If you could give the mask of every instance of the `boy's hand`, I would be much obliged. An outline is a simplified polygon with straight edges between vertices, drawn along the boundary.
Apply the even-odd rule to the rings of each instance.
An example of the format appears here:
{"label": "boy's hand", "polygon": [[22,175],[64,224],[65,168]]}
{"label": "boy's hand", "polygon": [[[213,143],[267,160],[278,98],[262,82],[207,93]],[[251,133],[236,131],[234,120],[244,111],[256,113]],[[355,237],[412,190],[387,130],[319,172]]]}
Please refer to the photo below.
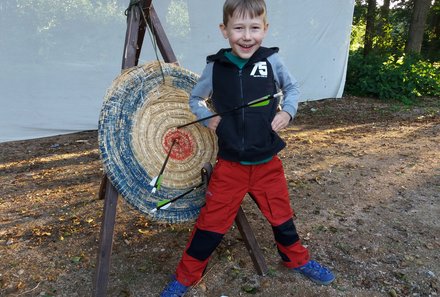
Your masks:
{"label": "boy's hand", "polygon": [[279,111],[275,116],[271,124],[273,130],[276,132],[286,127],[289,123],[291,119],[291,118],[290,114],[284,111]]}
{"label": "boy's hand", "polygon": [[220,121],[221,121],[221,117],[220,116],[216,116],[212,118],[211,118],[208,123],[208,126],[207,127],[212,130],[215,131]]}

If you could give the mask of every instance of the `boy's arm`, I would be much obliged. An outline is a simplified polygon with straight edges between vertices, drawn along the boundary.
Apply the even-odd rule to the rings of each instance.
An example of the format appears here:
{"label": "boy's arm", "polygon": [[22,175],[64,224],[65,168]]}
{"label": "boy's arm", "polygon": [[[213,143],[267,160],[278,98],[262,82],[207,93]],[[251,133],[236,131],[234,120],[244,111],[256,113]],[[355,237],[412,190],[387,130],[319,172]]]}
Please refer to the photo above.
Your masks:
{"label": "boy's arm", "polygon": [[288,113],[292,120],[295,115],[297,111],[300,92],[299,89],[299,84],[296,79],[292,76],[278,54],[274,54],[268,58],[273,68],[276,80],[280,88],[283,92],[283,100],[281,103],[282,110]]}
{"label": "boy's arm", "polygon": [[[210,116],[214,113],[208,109],[206,104],[206,100],[211,96],[212,92],[212,75],[213,63],[208,63],[202,73],[202,74],[197,83],[192,90],[189,99],[189,105],[192,112],[196,115],[197,119],[199,119]],[[209,120],[202,121],[204,126],[208,126]]]}

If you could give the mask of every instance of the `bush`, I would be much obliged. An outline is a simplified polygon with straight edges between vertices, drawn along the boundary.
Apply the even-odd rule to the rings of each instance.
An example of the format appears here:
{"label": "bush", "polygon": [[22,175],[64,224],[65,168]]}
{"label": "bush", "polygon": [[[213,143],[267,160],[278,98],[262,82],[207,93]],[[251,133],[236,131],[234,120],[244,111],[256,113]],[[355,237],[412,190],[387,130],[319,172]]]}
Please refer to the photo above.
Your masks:
{"label": "bush", "polygon": [[356,51],[350,53],[348,62],[347,77],[345,89],[346,93],[358,96],[370,96],[382,99],[396,99],[410,105],[417,97],[424,96],[440,96],[440,66],[424,60],[420,56],[414,55],[404,55],[400,57],[371,54],[365,57],[362,55],[362,51]]}

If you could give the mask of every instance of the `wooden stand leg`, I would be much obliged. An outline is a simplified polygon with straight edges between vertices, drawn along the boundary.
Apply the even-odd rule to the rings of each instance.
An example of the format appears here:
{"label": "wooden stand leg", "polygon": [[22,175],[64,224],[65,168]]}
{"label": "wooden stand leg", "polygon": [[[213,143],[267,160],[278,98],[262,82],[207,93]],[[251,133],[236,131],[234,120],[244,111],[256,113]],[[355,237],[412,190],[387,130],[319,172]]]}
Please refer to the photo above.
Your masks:
{"label": "wooden stand leg", "polygon": [[108,181],[107,175],[105,173],[102,177],[100,186],[99,188],[98,197],[100,200],[105,199],[105,194]]}
{"label": "wooden stand leg", "polygon": [[258,274],[263,276],[267,274],[268,270],[266,263],[261,250],[255,237],[252,229],[243,210],[241,205],[236,217],[235,222],[239,230],[255,268]]}
{"label": "wooden stand leg", "polygon": [[95,272],[95,279],[93,291],[93,297],[103,297],[107,295],[107,290],[110,266],[110,257],[112,248],[114,228],[115,224],[118,194],[111,182],[107,180],[106,184],[103,215],[100,232],[100,237],[99,250],[97,258],[97,264]]}

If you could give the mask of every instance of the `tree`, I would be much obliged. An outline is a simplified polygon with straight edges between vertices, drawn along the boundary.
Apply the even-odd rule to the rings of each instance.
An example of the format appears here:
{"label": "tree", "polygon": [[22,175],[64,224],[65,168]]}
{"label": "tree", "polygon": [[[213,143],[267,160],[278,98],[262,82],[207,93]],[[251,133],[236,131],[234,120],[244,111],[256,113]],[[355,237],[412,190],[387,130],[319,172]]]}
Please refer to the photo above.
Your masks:
{"label": "tree", "polygon": [[390,0],[384,0],[382,5],[380,15],[381,13],[381,19],[386,20],[388,20],[390,11]]}
{"label": "tree", "polygon": [[374,26],[376,13],[376,0],[368,0],[368,5],[366,19],[366,27],[364,43],[364,49],[363,53],[366,57],[371,51],[373,47],[374,30]]}
{"label": "tree", "polygon": [[436,0],[430,10],[428,15],[427,26],[427,30],[424,36],[424,41],[422,45],[422,52],[430,59],[436,61],[440,61],[440,0]]}
{"label": "tree", "polygon": [[405,49],[405,53],[420,53],[425,29],[425,26],[429,10],[431,2],[431,0],[414,0],[414,5],[409,29],[408,38]]}
{"label": "tree", "polygon": [[383,4],[380,8],[379,17],[377,25],[377,37],[376,46],[377,46],[383,50],[384,49],[388,49],[386,48],[392,47],[392,37],[391,35],[392,27],[390,23],[390,8],[391,0],[383,0]]}

